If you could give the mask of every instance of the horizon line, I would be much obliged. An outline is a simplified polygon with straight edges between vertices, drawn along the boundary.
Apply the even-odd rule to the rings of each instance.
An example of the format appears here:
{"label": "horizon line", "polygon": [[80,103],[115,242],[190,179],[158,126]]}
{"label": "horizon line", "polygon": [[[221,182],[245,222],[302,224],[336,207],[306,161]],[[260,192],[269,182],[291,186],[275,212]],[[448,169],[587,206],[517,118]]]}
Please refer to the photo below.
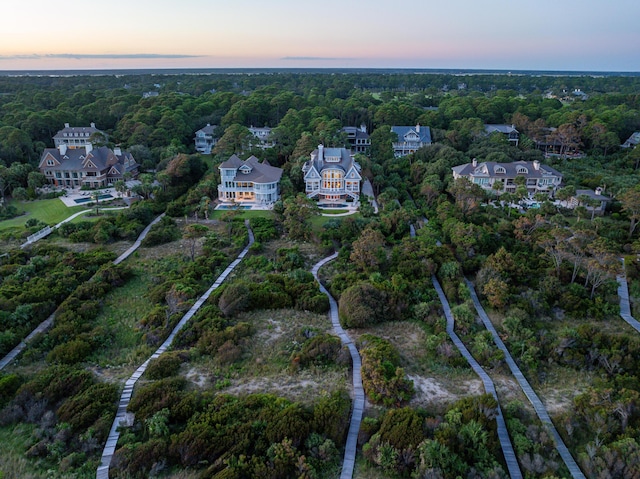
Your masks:
{"label": "horizon line", "polygon": [[113,72],[196,72],[207,73],[211,72],[250,71],[280,71],[284,72],[291,71],[395,71],[418,72],[446,72],[481,73],[528,74],[534,73],[541,74],[600,74],[640,76],[640,70],[562,70],[534,68],[526,69],[493,68],[437,67],[331,67],[324,66],[302,67],[199,67],[124,67],[97,68],[68,68],[64,67],[58,68],[0,69],[0,75],[19,74],[26,74],[30,73],[37,74],[66,72],[80,74],[84,73]]}

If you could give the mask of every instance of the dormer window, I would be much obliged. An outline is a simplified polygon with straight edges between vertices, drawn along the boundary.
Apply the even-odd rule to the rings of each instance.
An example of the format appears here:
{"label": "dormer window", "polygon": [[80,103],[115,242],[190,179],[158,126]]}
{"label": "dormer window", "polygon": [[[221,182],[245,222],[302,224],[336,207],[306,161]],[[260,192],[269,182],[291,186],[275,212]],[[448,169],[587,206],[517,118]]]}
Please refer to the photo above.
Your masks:
{"label": "dormer window", "polygon": [[505,168],[500,166],[496,166],[495,169],[495,173],[498,174],[506,174],[506,172]]}
{"label": "dormer window", "polygon": [[517,174],[528,174],[528,169],[524,167],[521,166],[517,168]]}

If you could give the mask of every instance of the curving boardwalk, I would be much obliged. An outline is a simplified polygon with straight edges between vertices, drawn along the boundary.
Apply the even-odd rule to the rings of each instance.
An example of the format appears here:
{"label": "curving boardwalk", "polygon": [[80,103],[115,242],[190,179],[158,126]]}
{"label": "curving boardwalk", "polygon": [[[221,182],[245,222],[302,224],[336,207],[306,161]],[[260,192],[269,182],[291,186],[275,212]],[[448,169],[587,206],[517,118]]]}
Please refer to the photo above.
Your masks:
{"label": "curving boardwalk", "polygon": [[127,409],[136,383],[146,370],[151,360],[158,358],[161,354],[168,350],[175,337],[179,332],[206,301],[213,291],[219,287],[246,255],[254,241],[254,236],[247,219],[245,221],[249,236],[249,241],[247,245],[238,256],[220,275],[210,287],[194,304],[182,318],[159,348],[141,365],[137,369],[126,382],[119,402],[117,412],[104,448],[101,459],[101,463],[96,472],[96,479],[108,479],[111,461],[115,451],[120,434],[119,427],[128,422]]}
{"label": "curving boardwalk", "polygon": [[[638,332],[640,332],[640,322],[635,319],[631,314],[631,309],[629,297],[628,286],[625,275],[617,275],[618,289],[618,293],[620,300],[620,316],[631,326]],[[624,272],[624,260],[622,257],[621,259]]]}
{"label": "curving boardwalk", "polygon": [[454,327],[454,319],[447,299],[436,276],[432,276],[432,282],[437,293],[443,308],[447,322],[446,330],[451,339],[472,368],[481,379],[484,385],[485,391],[493,396],[498,403],[496,420],[498,436],[502,449],[505,461],[511,478],[523,478],[512,443],[509,436],[507,427],[502,413],[494,383],[488,375],[467,349],[465,345],[455,332]]}
{"label": "curving boardwalk", "polygon": [[[13,361],[26,347],[29,342],[38,334],[46,332],[53,324],[55,312],[41,323],[22,341],[11,351],[4,357],[0,361],[0,371]],[[119,264],[131,255],[140,245],[142,241],[146,236],[153,225],[160,221],[164,214],[163,213],[152,221],[141,233],[132,246],[114,260],[114,264]],[[93,210],[84,210],[73,215],[55,226],[55,228],[59,228],[63,224],[82,214]],[[125,209],[123,208],[109,208],[112,209]]]}
{"label": "curving boardwalk", "polygon": [[510,354],[484,310],[479,300],[473,285],[469,280],[465,278],[465,282],[470,292],[473,303],[482,321],[486,328],[492,335],[496,346],[504,353],[506,362],[515,378],[523,391],[533,406],[538,417],[545,427],[555,440],[557,450],[573,478],[586,478],[583,474],[554,425],[545,407],[542,402],[534,391]]}
{"label": "curving boardwalk", "polygon": [[340,479],[351,479],[354,471],[357,447],[357,439],[364,410],[365,400],[365,393],[362,385],[361,372],[361,358],[355,345],[349,336],[344,330],[340,324],[338,314],[338,307],[336,302],[327,289],[323,286],[318,277],[318,272],[321,267],[327,263],[337,258],[338,254],[337,252],[332,255],[323,259],[314,265],[311,272],[319,284],[320,291],[328,297],[330,304],[330,316],[334,330],[340,338],[343,345],[347,346],[351,355],[353,366],[353,379],[354,401],[353,409],[346,443],[343,464]]}

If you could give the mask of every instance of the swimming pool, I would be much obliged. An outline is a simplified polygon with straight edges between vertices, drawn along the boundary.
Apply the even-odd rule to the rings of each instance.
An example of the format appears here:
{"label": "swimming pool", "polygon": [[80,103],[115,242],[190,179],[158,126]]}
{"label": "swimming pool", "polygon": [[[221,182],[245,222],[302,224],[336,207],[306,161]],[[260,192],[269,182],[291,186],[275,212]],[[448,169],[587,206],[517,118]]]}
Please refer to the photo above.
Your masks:
{"label": "swimming pool", "polygon": [[232,210],[239,209],[248,210],[252,208],[251,206],[247,205],[231,205],[221,204],[216,207],[217,210]]}
{"label": "swimming pool", "polygon": [[[87,198],[82,198],[74,199],[73,201],[77,204],[81,204],[94,201],[96,199],[92,197],[85,197]],[[101,200],[113,199],[114,198],[112,195],[108,194],[98,195],[98,199]]]}

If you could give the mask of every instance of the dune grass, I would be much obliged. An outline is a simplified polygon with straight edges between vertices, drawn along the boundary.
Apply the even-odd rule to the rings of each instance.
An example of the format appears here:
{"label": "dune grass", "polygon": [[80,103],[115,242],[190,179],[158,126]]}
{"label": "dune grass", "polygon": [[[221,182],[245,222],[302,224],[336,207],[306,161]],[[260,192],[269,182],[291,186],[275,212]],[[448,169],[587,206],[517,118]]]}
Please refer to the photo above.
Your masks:
{"label": "dune grass", "polygon": [[147,347],[141,343],[141,333],[136,330],[136,325],[155,305],[150,302],[146,294],[151,286],[150,276],[146,274],[143,269],[136,269],[133,277],[129,279],[127,283],[109,293],[104,299],[104,306],[95,321],[113,332],[111,343],[101,350],[97,352],[93,359],[100,366],[117,366],[125,365],[137,367],[144,357],[149,352]]}

